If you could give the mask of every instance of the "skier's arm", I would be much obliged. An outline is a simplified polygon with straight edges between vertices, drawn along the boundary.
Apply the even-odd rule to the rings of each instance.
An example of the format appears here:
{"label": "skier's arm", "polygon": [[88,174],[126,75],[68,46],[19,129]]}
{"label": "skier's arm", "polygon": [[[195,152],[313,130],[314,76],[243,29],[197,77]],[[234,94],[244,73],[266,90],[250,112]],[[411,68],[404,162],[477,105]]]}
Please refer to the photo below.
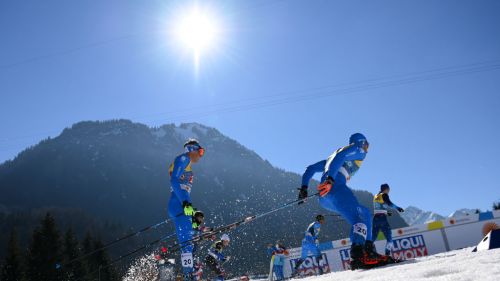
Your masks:
{"label": "skier's arm", "polygon": [[395,209],[400,209],[400,207],[395,204],[389,199],[389,195],[387,194],[383,194],[382,196],[385,204],[386,204],[390,207],[394,208]]}
{"label": "skier's arm", "polygon": [[184,172],[184,171],[189,164],[190,162],[190,158],[185,155],[181,155],[176,158],[174,162],[174,166],[172,172],[170,181],[174,194],[176,195],[180,202],[182,202],[186,201],[190,203],[191,203],[189,192],[181,187],[180,180],[180,178]]}
{"label": "skier's arm", "polygon": [[339,170],[342,166],[345,161],[363,160],[365,156],[365,154],[360,153],[357,147],[355,146],[349,146],[337,153],[334,158],[330,164],[328,168],[327,175],[332,178],[335,179],[336,175],[337,175]]}
{"label": "skier's arm", "polygon": [[302,186],[308,186],[309,182],[314,175],[314,174],[319,172],[323,172],[326,164],[326,160],[321,160],[323,161],[320,161],[307,167],[302,177]]}
{"label": "skier's arm", "polygon": [[275,249],[274,248],[276,247],[268,247],[267,249],[267,253],[270,257],[271,256],[274,254]]}

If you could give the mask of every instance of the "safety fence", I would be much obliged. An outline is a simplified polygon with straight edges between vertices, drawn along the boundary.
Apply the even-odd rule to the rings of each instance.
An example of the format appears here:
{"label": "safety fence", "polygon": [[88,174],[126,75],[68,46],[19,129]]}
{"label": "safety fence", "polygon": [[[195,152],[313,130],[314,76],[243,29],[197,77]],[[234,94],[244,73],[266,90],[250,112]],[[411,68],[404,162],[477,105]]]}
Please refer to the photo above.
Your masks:
{"label": "safety fence", "polygon": [[[500,224],[500,210],[496,211],[486,212],[459,217],[452,217],[437,221],[421,225],[416,225],[392,230],[393,242],[393,247],[392,256],[397,259],[412,259],[416,258],[477,245],[486,234],[492,229],[498,228]],[[322,252],[323,256],[318,262],[318,257],[310,257],[305,260],[299,268],[300,275],[314,275],[319,273],[321,268],[323,272],[340,271],[350,269],[349,261],[350,259],[350,240],[347,238],[320,244],[320,248]],[[290,276],[297,260],[301,255],[301,247],[290,249],[290,253],[285,261],[284,272],[286,278]],[[385,251],[385,236],[381,232],[375,242],[376,248],[381,254]]]}

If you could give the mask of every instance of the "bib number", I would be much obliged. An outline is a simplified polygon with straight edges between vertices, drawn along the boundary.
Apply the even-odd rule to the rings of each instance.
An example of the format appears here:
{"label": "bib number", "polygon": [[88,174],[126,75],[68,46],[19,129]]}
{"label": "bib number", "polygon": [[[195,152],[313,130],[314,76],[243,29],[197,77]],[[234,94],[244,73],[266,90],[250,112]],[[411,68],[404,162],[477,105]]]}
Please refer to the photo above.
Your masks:
{"label": "bib number", "polygon": [[187,267],[192,268],[193,266],[193,258],[192,253],[182,253],[181,256],[181,262],[183,267]]}
{"label": "bib number", "polygon": [[353,230],[354,234],[357,234],[365,238],[366,240],[367,232],[367,226],[365,224],[361,223],[356,223],[358,224],[354,224],[353,227],[354,228]]}

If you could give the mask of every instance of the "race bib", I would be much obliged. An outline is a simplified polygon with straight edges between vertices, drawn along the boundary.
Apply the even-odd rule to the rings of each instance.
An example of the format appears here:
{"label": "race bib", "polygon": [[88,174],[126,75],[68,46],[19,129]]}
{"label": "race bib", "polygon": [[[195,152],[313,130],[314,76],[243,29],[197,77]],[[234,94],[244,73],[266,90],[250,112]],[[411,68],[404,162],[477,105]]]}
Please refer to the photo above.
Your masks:
{"label": "race bib", "polygon": [[357,234],[364,237],[366,240],[367,232],[367,228],[366,224],[362,223],[357,223],[353,225],[353,230],[354,234]]}
{"label": "race bib", "polygon": [[183,267],[187,267],[192,268],[193,266],[193,258],[192,253],[182,253],[181,256],[181,262]]}

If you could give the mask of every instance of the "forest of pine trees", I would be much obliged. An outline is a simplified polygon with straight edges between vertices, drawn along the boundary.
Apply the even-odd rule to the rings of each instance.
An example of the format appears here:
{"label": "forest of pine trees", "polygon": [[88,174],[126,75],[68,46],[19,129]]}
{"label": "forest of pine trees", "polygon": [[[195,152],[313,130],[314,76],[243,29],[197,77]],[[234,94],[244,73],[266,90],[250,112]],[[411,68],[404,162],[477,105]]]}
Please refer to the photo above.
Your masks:
{"label": "forest of pine trees", "polygon": [[[7,252],[5,258],[0,265],[0,280],[5,281],[86,281],[99,280],[99,267],[101,267],[100,276],[100,281],[116,281],[120,280],[119,276],[115,269],[110,265],[110,259],[108,255],[105,251],[99,251],[89,256],[75,261],[68,264],[68,261],[72,261],[83,254],[89,253],[101,248],[103,246],[102,242],[92,236],[88,233],[80,244],[72,229],[68,229],[62,236],[59,231],[54,219],[48,212],[38,226],[33,232],[30,244],[26,250],[20,249],[16,231],[14,228],[11,232],[7,247]],[[61,264],[62,266],[57,268],[56,264]]]}

